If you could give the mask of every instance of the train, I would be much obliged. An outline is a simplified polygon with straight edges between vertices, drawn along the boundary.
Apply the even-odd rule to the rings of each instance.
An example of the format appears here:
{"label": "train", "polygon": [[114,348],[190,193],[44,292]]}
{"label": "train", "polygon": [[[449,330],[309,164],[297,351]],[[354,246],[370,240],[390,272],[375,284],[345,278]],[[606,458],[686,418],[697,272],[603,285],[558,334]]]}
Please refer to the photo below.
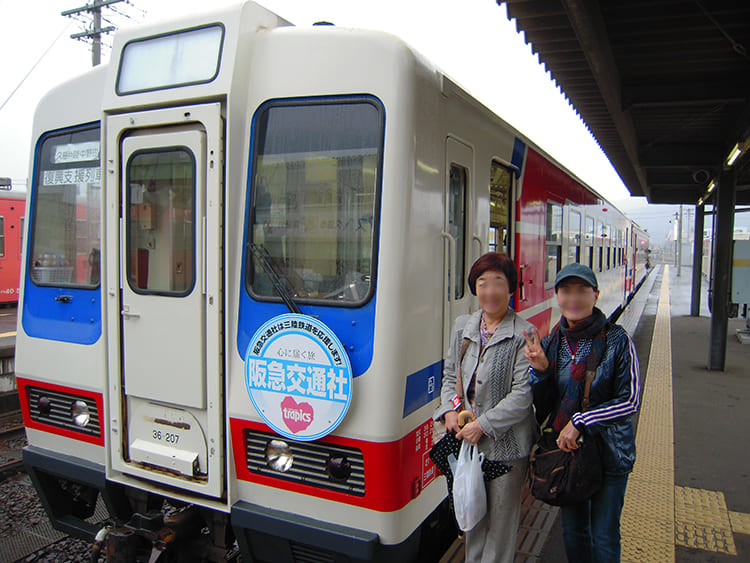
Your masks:
{"label": "train", "polygon": [[15,190],[10,189],[0,191],[0,305],[15,305],[19,298],[19,285],[25,211],[26,205],[25,201],[26,193],[21,190]]}
{"label": "train", "polygon": [[[564,264],[581,261],[593,267],[601,283],[600,305],[609,316],[621,311],[646,274],[647,232],[397,37],[381,32],[325,26],[298,27],[253,2],[116,33],[110,62],[55,87],[40,102],[35,114],[15,370],[28,440],[23,461],[56,529],[107,546],[113,562],[162,550],[162,557],[258,561],[435,561],[457,534],[443,480],[428,456],[433,439],[431,415],[438,398],[452,320],[478,306],[465,281],[472,262],[488,251],[508,252],[518,266],[520,284],[512,306],[545,334],[558,317],[552,280]],[[102,528],[93,520],[97,502],[108,509],[114,528]],[[165,500],[178,510],[169,517],[158,510]]]}

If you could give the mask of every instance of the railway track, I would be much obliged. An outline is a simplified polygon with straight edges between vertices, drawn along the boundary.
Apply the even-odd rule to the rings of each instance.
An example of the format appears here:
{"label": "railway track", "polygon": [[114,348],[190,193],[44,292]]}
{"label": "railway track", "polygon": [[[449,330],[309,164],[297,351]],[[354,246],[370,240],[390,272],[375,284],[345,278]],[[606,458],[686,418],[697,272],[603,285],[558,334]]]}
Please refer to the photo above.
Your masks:
{"label": "railway track", "polygon": [[15,411],[4,415],[0,417],[0,481],[11,475],[23,470],[22,453],[22,449],[26,444],[26,435],[20,411]]}

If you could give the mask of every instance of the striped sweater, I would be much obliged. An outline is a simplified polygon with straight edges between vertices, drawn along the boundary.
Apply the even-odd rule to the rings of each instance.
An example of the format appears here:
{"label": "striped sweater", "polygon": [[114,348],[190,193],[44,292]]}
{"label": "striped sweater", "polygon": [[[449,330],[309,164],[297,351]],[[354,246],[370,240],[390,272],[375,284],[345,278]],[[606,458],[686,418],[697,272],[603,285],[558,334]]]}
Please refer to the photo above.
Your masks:
{"label": "striped sweater", "polygon": [[[591,387],[589,408],[584,412],[576,412],[572,418],[572,423],[586,434],[601,437],[604,448],[604,468],[607,473],[616,474],[630,472],[635,461],[635,433],[631,416],[639,410],[641,387],[639,365],[633,341],[624,329],[618,325],[610,324],[606,334],[607,342],[603,357],[596,371],[596,376]],[[536,396],[542,394],[535,392],[542,386],[557,385],[557,396],[561,397],[571,375],[572,363],[570,352],[562,339],[558,350],[549,345],[551,340],[547,337],[541,342],[549,357],[557,356],[557,377],[549,370],[542,372],[531,369],[531,383]],[[591,339],[581,339],[578,344],[577,354],[586,355],[591,345]],[[538,420],[549,413],[538,413]],[[538,409],[550,406],[534,405]]]}

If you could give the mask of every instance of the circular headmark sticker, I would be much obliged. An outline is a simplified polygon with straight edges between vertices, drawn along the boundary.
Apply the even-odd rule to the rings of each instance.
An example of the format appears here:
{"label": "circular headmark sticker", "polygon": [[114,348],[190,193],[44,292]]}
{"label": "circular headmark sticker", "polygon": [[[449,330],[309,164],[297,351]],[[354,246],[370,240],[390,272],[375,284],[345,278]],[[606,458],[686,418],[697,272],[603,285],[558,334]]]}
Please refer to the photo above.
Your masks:
{"label": "circular headmark sticker", "polygon": [[332,432],[344,418],[351,402],[352,390],[352,369],[343,345],[327,326],[313,317],[288,313],[273,318],[258,329],[251,339],[245,354],[245,382],[250,399],[263,420],[277,433],[290,439],[308,441],[316,440]]}

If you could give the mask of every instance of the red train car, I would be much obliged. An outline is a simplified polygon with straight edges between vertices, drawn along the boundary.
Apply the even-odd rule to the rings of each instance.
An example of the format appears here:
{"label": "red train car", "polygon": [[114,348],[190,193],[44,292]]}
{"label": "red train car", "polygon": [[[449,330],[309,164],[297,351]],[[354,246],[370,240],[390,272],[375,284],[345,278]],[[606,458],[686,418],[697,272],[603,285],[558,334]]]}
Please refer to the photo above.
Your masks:
{"label": "red train car", "polygon": [[20,267],[23,239],[26,192],[9,191],[0,193],[0,304],[17,303],[19,296]]}

